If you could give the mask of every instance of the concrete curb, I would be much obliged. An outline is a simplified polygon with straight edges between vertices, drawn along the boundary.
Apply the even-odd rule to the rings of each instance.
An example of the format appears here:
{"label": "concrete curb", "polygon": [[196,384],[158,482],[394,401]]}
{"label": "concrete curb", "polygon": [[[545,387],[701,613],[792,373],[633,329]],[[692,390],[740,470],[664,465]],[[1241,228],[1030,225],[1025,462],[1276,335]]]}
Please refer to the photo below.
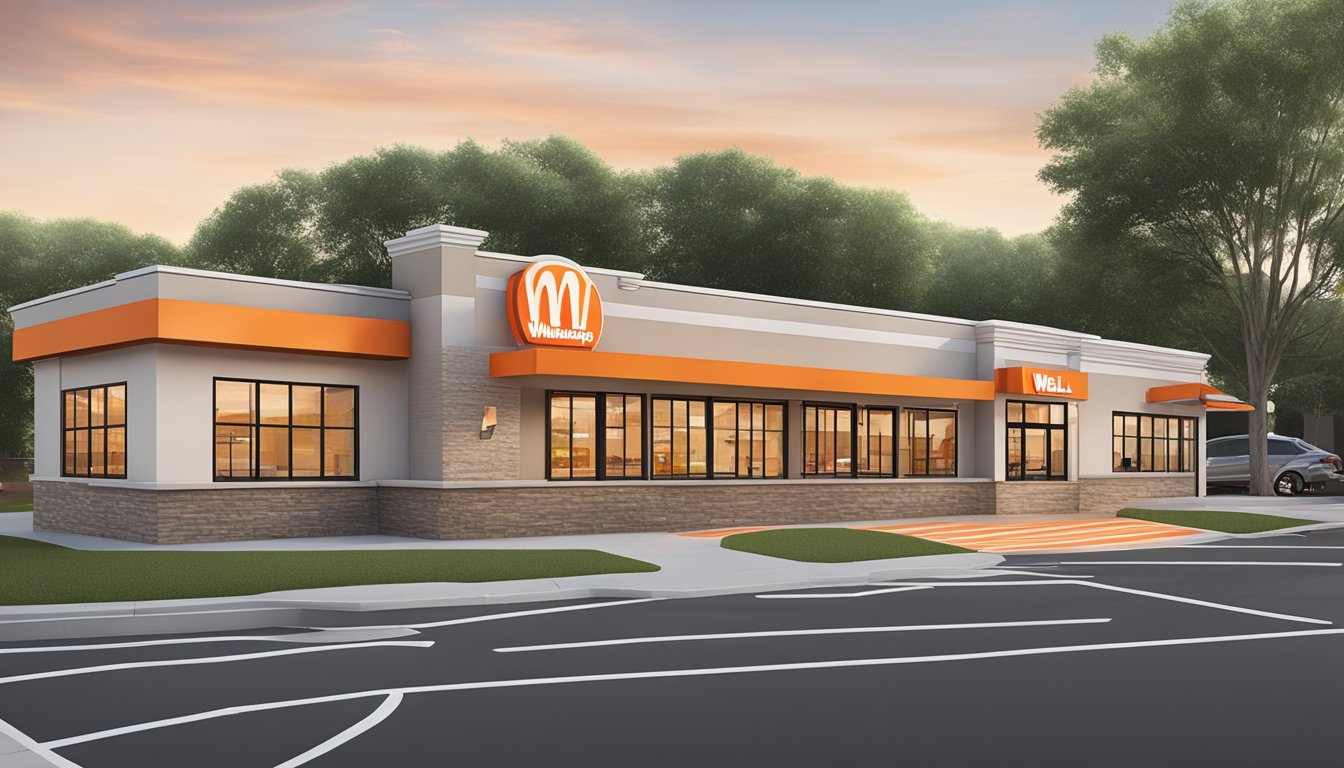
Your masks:
{"label": "concrete curb", "polygon": [[[416,584],[298,590],[250,596],[161,601],[0,607],[0,642],[153,634],[195,633],[283,626],[321,626],[359,612],[581,599],[689,598],[768,591],[853,586],[901,578],[938,578],[955,577],[1003,563],[1004,557],[987,553],[966,553],[840,564],[804,564],[681,577],[665,574],[664,585],[638,585],[639,577],[659,574],[623,574],[509,582]],[[395,596],[379,596],[384,591],[401,592]]]}

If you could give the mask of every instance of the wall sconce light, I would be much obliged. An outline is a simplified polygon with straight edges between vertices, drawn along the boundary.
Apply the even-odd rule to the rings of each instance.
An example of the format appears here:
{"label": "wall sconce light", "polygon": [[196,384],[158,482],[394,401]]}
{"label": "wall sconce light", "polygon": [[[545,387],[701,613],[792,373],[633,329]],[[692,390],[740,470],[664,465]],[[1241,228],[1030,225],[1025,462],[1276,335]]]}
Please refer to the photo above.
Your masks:
{"label": "wall sconce light", "polygon": [[490,440],[497,424],[497,406],[485,406],[483,417],[481,424],[480,437],[481,440]]}

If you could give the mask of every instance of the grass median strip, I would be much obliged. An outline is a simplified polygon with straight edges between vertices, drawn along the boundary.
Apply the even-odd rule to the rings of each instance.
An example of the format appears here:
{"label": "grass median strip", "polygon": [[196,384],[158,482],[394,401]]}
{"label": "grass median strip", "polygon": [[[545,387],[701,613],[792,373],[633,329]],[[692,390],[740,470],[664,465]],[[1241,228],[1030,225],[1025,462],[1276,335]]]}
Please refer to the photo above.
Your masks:
{"label": "grass median strip", "polygon": [[92,551],[76,550],[18,537],[0,537],[0,605],[16,605],[195,598],[247,595],[284,590],[357,585],[425,582],[482,582],[600,574],[650,572],[660,570],[653,564],[596,550],[513,550],[433,549],[296,551]]}
{"label": "grass median strip", "polygon": [[32,511],[32,500],[25,500],[23,501],[0,501],[0,513],[17,512],[25,512]]}
{"label": "grass median strip", "polygon": [[829,563],[852,562],[918,556],[972,552],[973,550],[895,533],[837,528],[789,528],[750,532],[726,536],[721,541],[721,546],[733,550],[804,562]]}
{"label": "grass median strip", "polygon": [[1121,517],[1233,534],[1255,533],[1313,524],[1319,521],[1249,513],[1200,510],[1153,510],[1128,508],[1121,510],[1117,515]]}

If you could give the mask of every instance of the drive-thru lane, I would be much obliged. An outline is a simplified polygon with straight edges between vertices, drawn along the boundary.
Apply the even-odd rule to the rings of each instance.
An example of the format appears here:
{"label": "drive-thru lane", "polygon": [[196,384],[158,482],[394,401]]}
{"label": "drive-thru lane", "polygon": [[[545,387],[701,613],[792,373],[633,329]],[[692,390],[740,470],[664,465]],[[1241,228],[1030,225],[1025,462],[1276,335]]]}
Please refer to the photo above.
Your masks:
{"label": "drive-thru lane", "polygon": [[1015,556],[977,578],[917,580],[864,587],[678,600],[612,600],[353,614],[339,631],[291,628],[194,636],[0,644],[0,716],[13,736],[31,740],[57,764],[85,766],[353,766],[438,763],[601,765],[765,764],[808,765],[908,760],[959,764],[990,759],[1006,765],[1319,765],[1340,752],[1337,664],[1344,640],[1344,532],[1317,533],[1161,549]]}

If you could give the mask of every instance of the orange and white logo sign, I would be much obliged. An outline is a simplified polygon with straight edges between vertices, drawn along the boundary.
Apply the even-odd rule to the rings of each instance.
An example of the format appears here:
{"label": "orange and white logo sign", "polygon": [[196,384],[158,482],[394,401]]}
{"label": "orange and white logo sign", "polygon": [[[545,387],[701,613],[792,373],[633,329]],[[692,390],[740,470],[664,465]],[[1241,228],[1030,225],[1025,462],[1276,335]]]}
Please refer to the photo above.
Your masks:
{"label": "orange and white logo sign", "polygon": [[1086,373],[1074,371],[1064,371],[1026,367],[1008,367],[995,370],[996,391],[1003,393],[1052,396],[1080,400],[1088,400],[1088,377]]}
{"label": "orange and white logo sign", "polygon": [[508,282],[507,293],[508,317],[515,338],[523,345],[586,349],[593,349],[600,339],[603,323],[602,300],[592,280],[574,263],[553,257],[545,257],[513,275]]}

